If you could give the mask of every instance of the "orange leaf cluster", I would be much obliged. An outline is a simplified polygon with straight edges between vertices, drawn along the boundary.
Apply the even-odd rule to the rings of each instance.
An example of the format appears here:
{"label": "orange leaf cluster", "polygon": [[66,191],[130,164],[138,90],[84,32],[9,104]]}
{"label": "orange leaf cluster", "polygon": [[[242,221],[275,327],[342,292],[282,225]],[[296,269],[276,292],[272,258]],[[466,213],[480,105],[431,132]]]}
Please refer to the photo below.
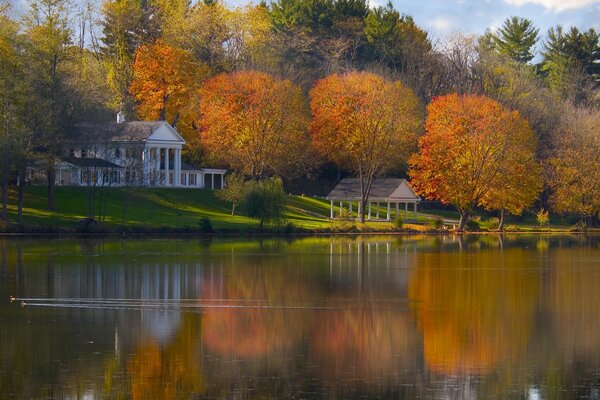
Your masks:
{"label": "orange leaf cluster", "polygon": [[178,130],[188,139],[193,139],[194,128],[193,130],[194,113],[198,104],[197,91],[199,86],[209,73],[208,67],[202,63],[198,63],[190,52],[179,48],[166,45],[159,41],[152,45],[145,45],[139,48],[135,56],[134,69],[134,78],[129,90],[134,97],[137,105],[136,110],[139,117],[144,120],[166,119],[173,124],[173,120],[178,120]]}
{"label": "orange leaf cluster", "polygon": [[200,109],[202,114],[202,142],[213,156],[244,174],[257,178],[273,173],[280,174],[302,161],[306,154],[309,142],[307,134],[308,114],[306,105],[300,88],[294,85],[288,80],[280,80],[268,74],[252,71],[218,75],[207,81],[201,89]]}
{"label": "orange leaf cluster", "polygon": [[522,209],[532,203],[541,189],[540,167],[535,158],[537,141],[527,121],[516,112],[509,111],[495,101],[484,96],[451,94],[434,99],[428,107],[428,116],[426,120],[426,134],[419,141],[420,153],[410,159],[412,182],[417,191],[429,198],[456,205],[461,211],[468,211],[477,205],[492,209],[506,209],[514,213],[520,213]]}

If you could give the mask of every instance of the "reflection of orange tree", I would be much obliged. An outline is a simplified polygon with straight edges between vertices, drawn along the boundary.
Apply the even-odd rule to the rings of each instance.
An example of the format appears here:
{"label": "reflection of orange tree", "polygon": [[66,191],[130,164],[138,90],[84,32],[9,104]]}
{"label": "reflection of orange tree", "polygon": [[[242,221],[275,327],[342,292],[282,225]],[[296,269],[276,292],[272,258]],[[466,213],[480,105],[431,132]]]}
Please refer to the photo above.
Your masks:
{"label": "reflection of orange tree", "polygon": [[539,278],[536,272],[525,269],[526,263],[525,253],[519,249],[511,249],[503,252],[485,251],[474,253],[449,253],[423,254],[419,256],[416,270],[410,278],[409,296],[417,305],[416,313],[419,326],[423,334],[425,360],[430,370],[438,373],[465,375],[476,373],[486,373],[518,355],[526,346],[530,337],[539,286]]}
{"label": "reflection of orange tree", "polygon": [[383,377],[384,381],[389,381],[403,370],[409,370],[415,365],[417,344],[415,330],[406,312],[381,310],[382,304],[364,304],[358,307],[339,311],[325,312],[318,314],[314,321],[313,329],[311,333],[311,353],[324,374],[332,378],[332,383],[351,373],[356,382]]}
{"label": "reflection of orange tree", "polygon": [[[279,308],[288,306],[311,305],[305,301],[315,297],[315,293],[302,283],[294,280],[282,267],[274,268],[264,265],[256,266],[243,266],[232,271],[226,276],[224,287],[216,289],[208,282],[204,285],[203,296],[206,300],[225,300],[215,304],[227,306],[223,308],[208,308],[204,313],[202,320],[202,332],[204,345],[210,350],[222,354],[246,357],[263,357],[279,351],[288,350],[295,344],[300,342],[305,331],[307,311]],[[235,308],[240,305],[245,308]]]}
{"label": "reflection of orange tree", "polygon": [[203,387],[203,379],[200,367],[199,346],[200,342],[199,321],[198,314],[184,314],[182,327],[173,342],[163,346],[154,341],[143,344],[138,348],[135,355],[129,360],[128,369],[131,382],[131,395],[133,399],[145,399],[158,398],[165,399],[188,398],[192,395],[201,391]]}

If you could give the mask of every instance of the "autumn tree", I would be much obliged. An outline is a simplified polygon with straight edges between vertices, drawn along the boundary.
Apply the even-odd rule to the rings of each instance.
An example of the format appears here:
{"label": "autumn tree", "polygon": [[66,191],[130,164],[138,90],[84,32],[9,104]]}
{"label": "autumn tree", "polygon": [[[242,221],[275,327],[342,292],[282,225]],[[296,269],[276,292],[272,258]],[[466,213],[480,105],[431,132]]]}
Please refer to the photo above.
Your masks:
{"label": "autumn tree", "polygon": [[417,137],[421,130],[423,112],[421,104],[412,91],[398,82],[392,82],[373,74],[361,72],[333,75],[317,82],[311,91],[311,109],[313,117],[311,128],[313,144],[323,156],[340,167],[353,171],[360,181],[362,210],[361,221],[364,222],[365,212],[372,183],[375,178],[403,164],[416,145]]}
{"label": "autumn tree", "polygon": [[553,149],[548,160],[549,184],[552,190],[551,201],[554,210],[561,213],[574,213],[580,215],[588,225],[596,225],[600,216],[600,167],[600,114],[596,111],[571,106],[563,109],[563,118],[555,134],[553,142]]}
{"label": "autumn tree", "polygon": [[209,72],[207,64],[196,62],[190,52],[174,47],[169,46],[159,41],[155,44],[142,46],[137,51],[133,68],[133,79],[130,90],[136,102],[137,115],[144,120],[168,120],[171,125],[181,127],[181,131],[187,139],[192,139],[194,131],[193,121],[198,105],[198,89]]}
{"label": "autumn tree", "polygon": [[428,198],[455,205],[460,213],[459,230],[463,230],[470,214],[478,206],[499,209],[507,208],[518,211],[530,204],[540,191],[539,168],[535,159],[536,143],[535,136],[527,121],[516,111],[510,111],[495,101],[483,96],[453,94],[436,98],[428,107],[428,115],[425,126],[426,132],[419,142],[420,152],[412,157],[410,175],[416,190]]}
{"label": "autumn tree", "polygon": [[238,171],[255,179],[259,179],[271,174],[285,175],[294,172],[306,157],[309,141],[307,133],[308,111],[300,89],[287,80],[280,80],[268,74],[250,71],[218,75],[206,81],[200,92],[200,109],[202,117],[201,130],[201,139],[211,156]]}
{"label": "autumn tree", "polygon": [[506,19],[501,27],[495,32],[487,31],[482,40],[486,46],[520,63],[527,63],[534,58],[534,47],[538,40],[539,28],[536,28],[531,20],[514,16]]}

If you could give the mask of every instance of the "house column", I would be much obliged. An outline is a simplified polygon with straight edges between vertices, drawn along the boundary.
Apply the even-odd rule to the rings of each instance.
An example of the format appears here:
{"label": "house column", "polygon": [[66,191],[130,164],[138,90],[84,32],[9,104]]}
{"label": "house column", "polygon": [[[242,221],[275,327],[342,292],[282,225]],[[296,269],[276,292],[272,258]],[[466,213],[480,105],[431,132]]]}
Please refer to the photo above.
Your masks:
{"label": "house column", "polygon": [[159,185],[160,183],[160,168],[161,148],[156,146],[154,155],[155,159],[155,166],[154,177],[153,181],[154,185]]}
{"label": "house column", "polygon": [[144,186],[150,185],[149,184],[149,176],[150,156],[149,158],[150,149],[147,147],[145,147],[143,153],[143,158],[142,175],[143,173],[142,181]]}
{"label": "house column", "polygon": [[175,163],[174,170],[174,184],[176,187],[180,186],[181,182],[180,183],[181,171],[181,149],[175,149],[174,152],[174,165]]}
{"label": "house column", "polygon": [[213,191],[215,187],[214,183],[214,179],[215,175],[213,172],[211,175],[211,188]]}
{"label": "house column", "polygon": [[169,148],[165,148],[164,162],[165,176],[164,184],[165,186],[169,186],[170,185],[169,178],[169,167],[170,169],[169,162]]}

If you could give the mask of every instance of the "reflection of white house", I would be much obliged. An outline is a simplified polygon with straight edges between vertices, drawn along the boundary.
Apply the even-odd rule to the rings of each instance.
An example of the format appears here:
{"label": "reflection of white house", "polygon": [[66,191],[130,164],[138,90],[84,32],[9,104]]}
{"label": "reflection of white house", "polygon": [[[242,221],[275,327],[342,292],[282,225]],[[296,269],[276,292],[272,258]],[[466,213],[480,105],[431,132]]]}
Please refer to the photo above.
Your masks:
{"label": "reflection of white house", "polygon": [[[120,116],[117,122],[98,124],[84,123],[76,125],[70,140],[64,143],[62,161],[56,164],[56,184],[86,186],[90,185],[119,186],[186,187],[219,189],[223,187],[225,170],[200,168],[182,162],[181,157],[182,148],[187,142],[165,121],[137,121],[127,122]],[[32,171],[32,180],[36,180],[36,173]]]}

